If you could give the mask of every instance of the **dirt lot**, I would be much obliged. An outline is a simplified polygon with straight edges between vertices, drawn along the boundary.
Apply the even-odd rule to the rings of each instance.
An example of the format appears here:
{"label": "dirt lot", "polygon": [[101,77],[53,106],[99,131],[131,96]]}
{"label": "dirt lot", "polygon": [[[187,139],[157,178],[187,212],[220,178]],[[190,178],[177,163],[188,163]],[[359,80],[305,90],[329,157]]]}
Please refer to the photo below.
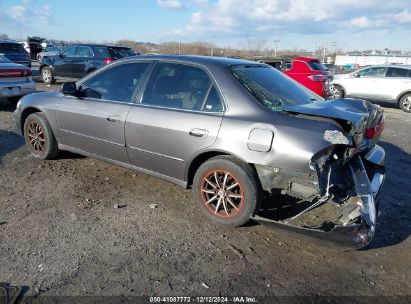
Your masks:
{"label": "dirt lot", "polygon": [[[411,177],[411,116],[396,109],[386,108],[386,129],[381,141],[387,153],[387,178],[382,198],[382,211],[376,237],[368,250],[347,252],[326,248],[278,233],[258,224],[235,229],[220,228],[206,221],[195,208],[190,190],[185,190],[164,181],[95,160],[65,153],[58,160],[41,161],[31,158],[24,147],[22,138],[14,133],[12,114],[14,109],[4,99],[0,101],[0,281],[29,288],[26,295],[163,295],[167,296],[224,295],[276,296],[303,295],[342,296],[392,296],[411,295],[411,207],[410,183]],[[157,208],[151,209],[150,204],[158,204]],[[115,203],[124,208],[114,208]]]}

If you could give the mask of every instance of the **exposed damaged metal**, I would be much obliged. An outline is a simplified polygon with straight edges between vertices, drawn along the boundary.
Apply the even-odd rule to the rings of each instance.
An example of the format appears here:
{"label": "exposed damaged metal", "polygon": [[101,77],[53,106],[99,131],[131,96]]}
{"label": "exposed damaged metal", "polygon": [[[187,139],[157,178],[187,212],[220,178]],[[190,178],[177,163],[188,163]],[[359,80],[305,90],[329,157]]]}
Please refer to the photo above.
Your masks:
{"label": "exposed damaged metal", "polygon": [[[267,216],[263,213],[253,216],[253,219],[263,224],[286,231],[301,234],[309,238],[319,239],[336,247],[353,248],[360,248],[368,244],[374,235],[377,219],[377,205],[376,201],[384,180],[384,163],[385,153],[381,146],[375,145],[375,141],[368,140],[363,136],[368,124],[368,114],[349,121],[346,125],[351,127],[346,130],[324,130],[324,140],[330,143],[328,147],[313,154],[309,164],[313,174],[303,174],[280,169],[270,171],[262,167],[256,167],[264,189],[272,193],[277,191],[289,197],[299,199],[279,208],[273,207],[271,215]],[[374,115],[383,116],[381,111]]]}

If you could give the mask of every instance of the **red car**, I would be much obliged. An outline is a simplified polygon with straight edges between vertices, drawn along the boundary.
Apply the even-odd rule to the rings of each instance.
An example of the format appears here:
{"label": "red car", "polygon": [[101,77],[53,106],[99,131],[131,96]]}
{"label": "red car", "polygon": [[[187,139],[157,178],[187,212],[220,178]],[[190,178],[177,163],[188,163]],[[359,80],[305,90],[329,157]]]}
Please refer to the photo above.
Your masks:
{"label": "red car", "polygon": [[290,77],[303,85],[315,93],[325,98],[328,98],[332,96],[332,89],[331,85],[333,78],[333,74],[321,62],[321,61],[315,58],[305,57],[296,57],[290,60],[262,60],[266,63],[281,70]]}

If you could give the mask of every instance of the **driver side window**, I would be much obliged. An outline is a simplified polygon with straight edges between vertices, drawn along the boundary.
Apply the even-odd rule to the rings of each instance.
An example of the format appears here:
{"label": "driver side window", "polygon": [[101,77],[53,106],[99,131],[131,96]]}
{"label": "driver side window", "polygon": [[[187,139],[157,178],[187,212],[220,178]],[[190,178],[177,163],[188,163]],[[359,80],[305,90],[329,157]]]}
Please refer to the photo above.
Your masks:
{"label": "driver side window", "polygon": [[78,47],[72,46],[74,47],[69,47],[65,49],[62,53],[63,56],[66,57],[74,57],[74,56],[76,52],[76,48]]}
{"label": "driver side window", "polygon": [[135,90],[143,80],[145,72],[150,64],[149,62],[145,63],[129,63],[116,65],[99,73],[98,73],[86,81],[81,86],[81,91],[83,96],[86,97],[107,100],[121,102],[130,102]]}
{"label": "driver side window", "polygon": [[361,77],[384,77],[385,75],[385,67],[375,67],[371,68],[365,69],[357,73]]}

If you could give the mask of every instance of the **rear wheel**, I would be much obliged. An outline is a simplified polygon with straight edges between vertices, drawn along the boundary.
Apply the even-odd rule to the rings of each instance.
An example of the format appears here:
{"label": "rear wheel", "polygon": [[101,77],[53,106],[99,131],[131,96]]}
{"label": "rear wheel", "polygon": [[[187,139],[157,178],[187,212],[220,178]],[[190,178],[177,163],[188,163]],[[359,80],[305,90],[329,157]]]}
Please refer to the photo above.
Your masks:
{"label": "rear wheel", "polygon": [[411,94],[406,94],[400,99],[399,104],[400,108],[404,111],[410,113],[411,113]]}
{"label": "rear wheel", "polygon": [[33,113],[26,118],[24,125],[24,136],[27,148],[32,155],[37,158],[42,159],[52,159],[56,157],[59,153],[58,144],[56,140],[49,124],[44,114],[40,113]]}
{"label": "rear wheel", "polygon": [[233,157],[227,156],[220,156],[211,159],[202,164],[196,172],[193,183],[193,191],[197,206],[203,214],[207,218],[215,223],[225,226],[241,226],[248,222],[250,217],[258,207],[261,199],[262,192],[256,174],[250,165],[241,162]]}
{"label": "rear wheel", "polygon": [[43,67],[41,70],[41,75],[42,81],[46,84],[51,84],[55,82],[54,74],[53,74],[52,70],[48,67]]}
{"label": "rear wheel", "polygon": [[342,88],[338,86],[334,85],[333,88],[333,98],[336,99],[344,98],[344,92]]}

